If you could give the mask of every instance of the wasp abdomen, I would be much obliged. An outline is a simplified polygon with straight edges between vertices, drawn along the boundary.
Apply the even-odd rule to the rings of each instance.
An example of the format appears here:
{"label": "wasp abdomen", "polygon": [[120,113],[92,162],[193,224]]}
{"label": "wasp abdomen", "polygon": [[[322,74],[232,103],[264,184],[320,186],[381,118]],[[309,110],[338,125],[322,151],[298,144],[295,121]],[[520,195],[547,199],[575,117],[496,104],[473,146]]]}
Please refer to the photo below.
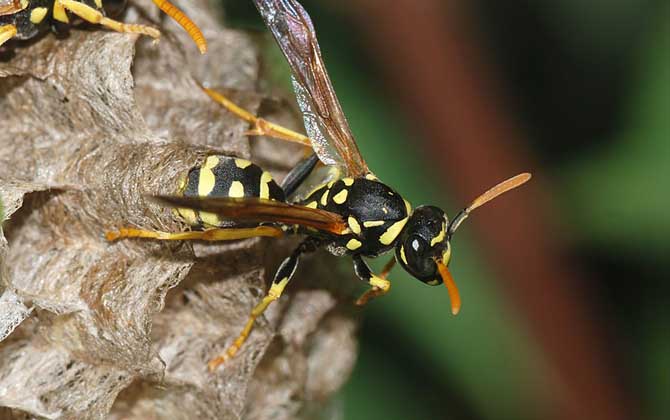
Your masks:
{"label": "wasp abdomen", "polygon": [[[231,197],[236,198],[253,197],[280,201],[285,202],[285,194],[270,174],[248,160],[226,156],[208,156],[203,165],[192,168],[181,183],[178,194],[190,197]],[[222,220],[215,214],[191,209],[179,208],[175,212],[188,223],[193,226],[212,227],[231,227],[234,223],[228,220]]]}

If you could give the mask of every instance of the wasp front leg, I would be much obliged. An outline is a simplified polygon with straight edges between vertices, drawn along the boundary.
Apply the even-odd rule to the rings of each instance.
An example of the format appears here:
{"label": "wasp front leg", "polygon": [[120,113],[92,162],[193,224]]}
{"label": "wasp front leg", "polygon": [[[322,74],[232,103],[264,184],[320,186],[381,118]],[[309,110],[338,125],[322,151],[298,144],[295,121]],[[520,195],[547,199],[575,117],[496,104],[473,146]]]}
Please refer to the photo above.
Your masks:
{"label": "wasp front leg", "polygon": [[239,118],[247,122],[251,125],[251,129],[246,133],[247,135],[266,136],[278,139],[301,144],[308,147],[312,146],[310,139],[306,136],[289,129],[273,123],[259,117],[239,106],[219,92],[208,88],[201,87],[207,95]]}
{"label": "wasp front leg", "polygon": [[54,10],[62,8],[74,14],[85,21],[94,24],[98,24],[118,32],[129,33],[135,33],[149,36],[155,39],[159,39],[161,35],[159,30],[150,26],[138,24],[126,24],[106,17],[98,10],[79,1],[73,0],[55,0]]}
{"label": "wasp front leg", "polygon": [[386,279],[386,277],[395,264],[395,259],[390,260],[386,265],[379,276],[374,274],[360,255],[353,256],[354,270],[357,276],[368,283],[372,287],[362,295],[355,303],[358,306],[364,306],[371,300],[379,296],[381,296],[389,292],[391,285],[390,281]]}
{"label": "wasp front leg", "polygon": [[282,262],[275,275],[271,286],[265,297],[253,308],[245,325],[242,331],[230,347],[221,355],[211,360],[208,365],[210,371],[214,371],[222,364],[236,355],[249,336],[258,317],[263,314],[271,303],[280,298],[286,286],[293,276],[299,263],[300,257],[303,253],[312,252],[316,250],[320,244],[318,240],[314,238],[308,238],[297,247],[291,255]]}

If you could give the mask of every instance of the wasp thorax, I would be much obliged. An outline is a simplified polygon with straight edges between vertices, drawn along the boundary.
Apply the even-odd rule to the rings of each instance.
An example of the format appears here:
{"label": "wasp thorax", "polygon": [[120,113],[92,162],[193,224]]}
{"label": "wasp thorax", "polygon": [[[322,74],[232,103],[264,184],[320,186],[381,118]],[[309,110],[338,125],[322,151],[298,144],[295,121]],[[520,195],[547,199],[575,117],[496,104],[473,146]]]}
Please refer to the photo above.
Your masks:
{"label": "wasp thorax", "polygon": [[416,278],[430,285],[437,285],[442,283],[442,279],[436,265],[436,260],[445,260],[444,265],[448,264],[449,246],[447,235],[448,219],[443,210],[433,206],[419,206],[414,210],[400,236],[396,246],[396,257],[401,266]]}

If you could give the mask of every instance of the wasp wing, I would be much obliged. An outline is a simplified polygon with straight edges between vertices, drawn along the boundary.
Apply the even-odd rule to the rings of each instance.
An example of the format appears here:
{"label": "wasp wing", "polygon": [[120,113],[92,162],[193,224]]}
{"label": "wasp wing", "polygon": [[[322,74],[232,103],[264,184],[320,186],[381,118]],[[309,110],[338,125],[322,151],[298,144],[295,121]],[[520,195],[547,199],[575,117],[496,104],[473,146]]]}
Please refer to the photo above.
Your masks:
{"label": "wasp wing", "polygon": [[261,223],[265,222],[304,226],[339,235],[346,229],[346,223],[338,214],[318,209],[283,202],[252,197],[239,198],[223,197],[197,197],[175,196],[151,196],[154,200],[163,205],[179,208],[187,208],[214,213],[227,219],[238,221]]}
{"label": "wasp wing", "polygon": [[328,165],[335,165],[343,167],[346,174],[353,177],[362,176],[370,172],[357,146],[333,88],[322,59],[314,28],[309,16],[302,6],[295,0],[253,0],[256,6],[280,47],[290,66],[293,74],[292,80],[298,103],[302,112],[306,130],[314,149],[321,161]]}

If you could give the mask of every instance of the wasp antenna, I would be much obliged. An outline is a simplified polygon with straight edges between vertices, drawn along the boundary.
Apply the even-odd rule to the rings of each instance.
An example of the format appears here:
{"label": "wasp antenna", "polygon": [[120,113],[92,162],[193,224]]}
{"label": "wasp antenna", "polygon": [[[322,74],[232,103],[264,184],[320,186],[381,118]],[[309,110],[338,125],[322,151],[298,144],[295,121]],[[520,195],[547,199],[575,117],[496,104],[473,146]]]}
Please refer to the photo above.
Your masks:
{"label": "wasp antenna", "polygon": [[450,237],[460,225],[469,215],[472,211],[506,192],[516,188],[522,185],[530,180],[532,176],[530,173],[521,173],[498,184],[488,190],[476,198],[468,207],[464,209],[454,218],[449,227],[448,232]]}
{"label": "wasp antenna", "polygon": [[493,187],[478,197],[468,206],[467,211],[469,212],[483,205],[504,193],[520,186],[531,179],[531,173],[522,173],[506,180]]}
{"label": "wasp antenna", "polygon": [[153,0],[154,4],[158,7],[165,13],[176,21],[189,35],[195,43],[201,54],[204,54],[207,50],[207,42],[198,26],[179,9],[167,0]]}

